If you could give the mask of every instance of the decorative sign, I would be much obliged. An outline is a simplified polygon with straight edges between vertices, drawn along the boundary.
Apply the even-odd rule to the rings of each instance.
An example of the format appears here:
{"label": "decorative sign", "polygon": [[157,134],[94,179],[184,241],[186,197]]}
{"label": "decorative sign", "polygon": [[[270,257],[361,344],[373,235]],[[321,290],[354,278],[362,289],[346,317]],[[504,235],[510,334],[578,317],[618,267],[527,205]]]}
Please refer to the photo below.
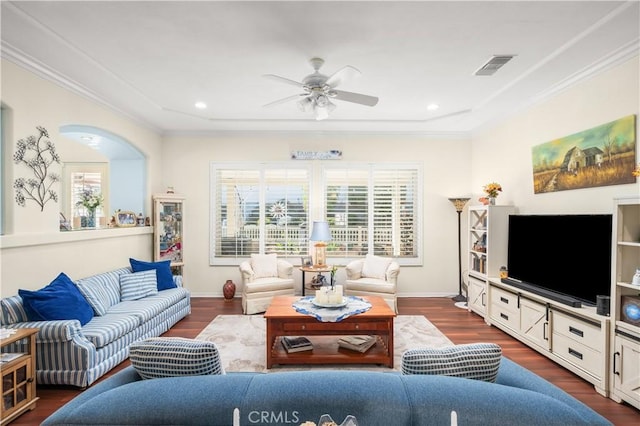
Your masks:
{"label": "decorative sign", "polygon": [[331,150],[327,151],[291,151],[291,159],[294,160],[338,160],[342,158],[342,151],[338,150]]}

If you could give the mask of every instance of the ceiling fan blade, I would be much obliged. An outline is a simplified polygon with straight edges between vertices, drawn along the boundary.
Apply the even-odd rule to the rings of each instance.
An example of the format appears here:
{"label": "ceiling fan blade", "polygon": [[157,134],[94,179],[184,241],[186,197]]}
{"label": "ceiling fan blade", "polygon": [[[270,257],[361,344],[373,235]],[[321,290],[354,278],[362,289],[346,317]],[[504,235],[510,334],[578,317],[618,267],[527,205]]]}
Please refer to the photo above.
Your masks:
{"label": "ceiling fan blade", "polygon": [[361,75],[360,71],[354,67],[347,65],[334,73],[326,80],[325,84],[332,88],[336,87],[345,81],[352,78],[357,77]]}
{"label": "ceiling fan blade", "polygon": [[292,85],[299,87],[305,87],[302,83],[286,78],[279,76],[271,74],[264,74],[263,77],[276,81],[277,81]]}
{"label": "ceiling fan blade", "polygon": [[304,96],[307,94],[298,94],[290,96],[289,96],[263,105],[263,107],[269,107],[287,102],[298,99],[302,96]]}
{"label": "ceiling fan blade", "polygon": [[360,104],[368,106],[375,106],[378,102],[378,97],[371,96],[362,94],[344,91],[338,90],[331,90],[331,97],[340,100]]}

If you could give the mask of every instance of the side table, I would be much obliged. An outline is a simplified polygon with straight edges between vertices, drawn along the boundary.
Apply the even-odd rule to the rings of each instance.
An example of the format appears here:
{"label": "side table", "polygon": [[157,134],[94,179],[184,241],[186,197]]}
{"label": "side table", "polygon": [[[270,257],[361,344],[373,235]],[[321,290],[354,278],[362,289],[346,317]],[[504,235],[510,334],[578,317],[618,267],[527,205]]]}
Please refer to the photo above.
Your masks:
{"label": "side table", "polygon": [[[24,412],[36,408],[36,382],[35,378],[36,364],[36,335],[40,329],[34,328],[24,328],[5,338],[0,339],[0,346],[2,350],[3,361],[1,361],[1,387],[2,401],[0,405],[0,425],[6,425]],[[5,350],[10,344],[26,340],[20,352],[11,353]]]}
{"label": "side table", "polygon": [[308,272],[316,274],[319,274],[327,272],[331,272],[332,266],[327,265],[322,267],[306,266],[302,266],[299,268],[302,273],[302,296],[305,297],[306,280],[305,273]]}

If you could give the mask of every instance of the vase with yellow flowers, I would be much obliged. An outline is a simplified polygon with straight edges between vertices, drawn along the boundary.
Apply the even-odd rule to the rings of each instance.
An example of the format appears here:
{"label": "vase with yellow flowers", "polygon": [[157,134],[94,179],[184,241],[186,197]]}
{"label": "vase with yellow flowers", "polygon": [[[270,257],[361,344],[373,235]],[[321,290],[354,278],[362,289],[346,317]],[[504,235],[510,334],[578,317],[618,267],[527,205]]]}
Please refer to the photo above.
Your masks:
{"label": "vase with yellow flowers", "polygon": [[502,192],[502,188],[500,184],[495,182],[493,182],[486,184],[483,188],[483,190],[487,196],[489,205],[495,205],[495,201],[500,192]]}

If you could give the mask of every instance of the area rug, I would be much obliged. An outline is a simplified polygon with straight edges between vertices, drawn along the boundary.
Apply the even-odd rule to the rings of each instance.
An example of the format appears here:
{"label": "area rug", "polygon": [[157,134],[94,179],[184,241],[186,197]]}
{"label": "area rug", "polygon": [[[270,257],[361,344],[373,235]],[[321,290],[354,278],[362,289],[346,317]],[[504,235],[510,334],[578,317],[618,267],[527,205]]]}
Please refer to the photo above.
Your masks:
{"label": "area rug", "polygon": [[[266,330],[266,321],[261,315],[218,315],[195,339],[214,342],[218,348],[225,371],[277,372],[328,368],[355,369],[382,371],[394,371],[385,367],[374,365],[286,366],[275,366],[271,369],[266,370],[266,352],[265,348]],[[423,316],[415,315],[398,315],[394,321],[394,370],[400,370],[402,353],[409,349],[429,347],[440,347],[451,345],[451,341]]]}

